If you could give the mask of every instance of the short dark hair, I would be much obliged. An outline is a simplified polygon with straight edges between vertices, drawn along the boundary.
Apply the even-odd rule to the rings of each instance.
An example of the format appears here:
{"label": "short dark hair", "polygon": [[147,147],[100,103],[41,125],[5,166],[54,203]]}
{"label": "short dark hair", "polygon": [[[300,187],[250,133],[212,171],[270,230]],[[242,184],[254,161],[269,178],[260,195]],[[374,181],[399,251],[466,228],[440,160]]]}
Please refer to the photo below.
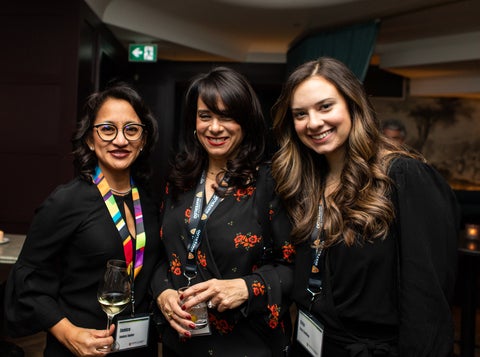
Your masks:
{"label": "short dark hair", "polygon": [[386,129],[395,130],[399,131],[401,134],[403,138],[405,138],[407,133],[406,128],[403,122],[397,119],[388,119],[382,122],[382,131]]}

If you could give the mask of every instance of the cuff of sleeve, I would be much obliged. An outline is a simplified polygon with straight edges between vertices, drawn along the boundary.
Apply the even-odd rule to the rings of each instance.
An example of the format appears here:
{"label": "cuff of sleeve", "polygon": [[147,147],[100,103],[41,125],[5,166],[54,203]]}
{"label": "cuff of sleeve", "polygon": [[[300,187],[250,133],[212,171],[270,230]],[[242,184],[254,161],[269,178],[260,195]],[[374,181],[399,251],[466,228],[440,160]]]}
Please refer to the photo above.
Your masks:
{"label": "cuff of sleeve", "polygon": [[242,278],[246,283],[248,291],[248,302],[242,309],[242,313],[246,316],[254,312],[264,311],[268,301],[267,287],[263,280],[259,275],[254,274]]}

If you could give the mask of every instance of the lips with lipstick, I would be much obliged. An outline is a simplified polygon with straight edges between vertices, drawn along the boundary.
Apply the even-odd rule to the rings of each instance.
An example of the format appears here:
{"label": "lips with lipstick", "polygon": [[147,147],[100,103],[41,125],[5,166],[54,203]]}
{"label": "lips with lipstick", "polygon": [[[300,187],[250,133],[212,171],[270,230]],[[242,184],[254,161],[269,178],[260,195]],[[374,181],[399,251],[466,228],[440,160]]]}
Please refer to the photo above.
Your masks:
{"label": "lips with lipstick", "polygon": [[110,154],[116,158],[120,158],[119,159],[127,157],[130,153],[130,151],[126,150],[114,150],[110,151]]}
{"label": "lips with lipstick", "polygon": [[215,146],[220,146],[224,144],[228,139],[228,137],[207,137],[207,139],[210,145]]}

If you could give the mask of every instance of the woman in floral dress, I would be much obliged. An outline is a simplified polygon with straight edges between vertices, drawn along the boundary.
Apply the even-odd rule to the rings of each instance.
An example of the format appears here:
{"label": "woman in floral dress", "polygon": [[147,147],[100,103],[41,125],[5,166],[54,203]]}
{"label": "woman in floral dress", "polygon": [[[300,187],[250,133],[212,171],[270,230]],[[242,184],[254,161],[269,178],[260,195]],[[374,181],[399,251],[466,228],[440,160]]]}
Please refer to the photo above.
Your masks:
{"label": "woman in floral dress", "polygon": [[[184,149],[176,156],[168,181],[164,205],[161,235],[169,260],[160,266],[155,277],[155,285],[162,281],[162,289],[156,292],[157,304],[169,325],[162,334],[163,356],[285,356],[288,352],[291,328],[288,296],[292,287],[292,265],[294,253],[290,239],[290,222],[274,192],[274,185],[268,165],[264,164],[266,126],[256,94],[243,76],[234,70],[219,66],[208,73],[197,76],[192,82],[186,94]],[[208,302],[208,328],[192,329],[195,319],[188,310],[200,302]],[[187,284],[189,289],[180,294],[176,291]],[[184,304],[179,300],[194,297]]]}

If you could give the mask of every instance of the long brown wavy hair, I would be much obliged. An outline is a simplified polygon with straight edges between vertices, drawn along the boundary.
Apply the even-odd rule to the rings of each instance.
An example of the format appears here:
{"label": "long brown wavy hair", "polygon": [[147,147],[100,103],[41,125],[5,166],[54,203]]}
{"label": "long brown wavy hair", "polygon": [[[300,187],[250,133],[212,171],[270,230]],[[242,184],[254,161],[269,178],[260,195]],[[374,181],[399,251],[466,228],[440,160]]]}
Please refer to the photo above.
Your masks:
{"label": "long brown wavy hair", "polygon": [[324,212],[325,244],[328,246],[342,240],[348,245],[385,237],[394,218],[394,208],[390,198],[392,184],[387,172],[391,160],[396,156],[421,157],[405,148],[390,142],[382,136],[375,113],[362,84],[346,65],[335,59],[326,56],[299,66],[289,77],[283,88],[282,92],[272,109],[274,118],[273,128],[279,149],[273,157],[272,172],[277,184],[277,191],[284,201],[293,223],[292,235],[296,244],[309,239],[317,220],[319,203],[321,202],[324,182],[329,169],[325,156],[317,154],[302,143],[296,133],[290,107],[293,94],[300,83],[313,76],[321,77],[333,85],[346,102],[352,123],[351,131],[345,144],[346,148],[345,163],[340,177],[341,183],[328,198]]}

